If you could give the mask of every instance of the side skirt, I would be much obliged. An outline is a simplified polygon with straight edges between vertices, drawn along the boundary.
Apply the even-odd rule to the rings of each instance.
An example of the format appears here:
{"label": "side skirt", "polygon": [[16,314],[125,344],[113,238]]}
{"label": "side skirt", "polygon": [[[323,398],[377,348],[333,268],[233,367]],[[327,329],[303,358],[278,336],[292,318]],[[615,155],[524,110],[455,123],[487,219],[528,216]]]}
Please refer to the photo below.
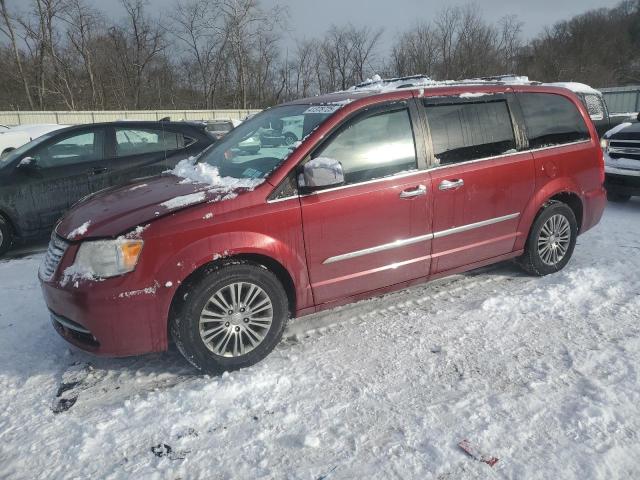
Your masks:
{"label": "side skirt", "polygon": [[343,298],[297,311],[295,316],[296,318],[356,302],[400,290],[440,278],[468,271],[521,256],[525,250],[518,250],[509,253],[452,269],[428,276],[422,277],[392,285],[378,289]]}

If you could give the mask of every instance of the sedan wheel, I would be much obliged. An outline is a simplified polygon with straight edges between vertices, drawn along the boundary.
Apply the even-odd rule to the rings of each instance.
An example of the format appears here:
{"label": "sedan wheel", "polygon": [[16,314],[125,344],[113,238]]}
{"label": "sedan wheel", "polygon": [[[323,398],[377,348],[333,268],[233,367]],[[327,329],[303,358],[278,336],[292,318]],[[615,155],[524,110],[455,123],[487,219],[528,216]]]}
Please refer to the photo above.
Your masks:
{"label": "sedan wheel", "polygon": [[7,251],[8,251],[11,246],[13,241],[11,229],[7,221],[0,215],[0,257]]}

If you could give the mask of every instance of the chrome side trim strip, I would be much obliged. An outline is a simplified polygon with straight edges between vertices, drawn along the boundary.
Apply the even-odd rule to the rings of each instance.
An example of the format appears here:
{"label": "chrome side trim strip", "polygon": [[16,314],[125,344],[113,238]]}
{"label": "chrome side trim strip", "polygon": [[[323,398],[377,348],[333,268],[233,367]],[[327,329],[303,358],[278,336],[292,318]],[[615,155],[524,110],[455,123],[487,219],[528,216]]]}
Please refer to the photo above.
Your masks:
{"label": "chrome side trim strip", "polygon": [[450,229],[396,241],[348,253],[330,257],[323,261],[323,264],[329,264],[366,255],[380,252],[405,246],[433,239],[440,238],[478,228],[510,220],[519,217],[520,213],[515,213],[504,216],[490,219]]}
{"label": "chrome side trim strip", "polygon": [[384,244],[369,248],[348,253],[328,258],[322,262],[324,264],[329,264],[366,255],[397,248],[413,244],[432,239],[433,238],[433,234],[420,235],[422,236],[413,237]]}
{"label": "chrome side trim strip", "polygon": [[444,237],[459,233],[486,226],[510,220],[519,217],[520,213],[511,214],[486,220],[441,231],[433,233],[435,239]]}

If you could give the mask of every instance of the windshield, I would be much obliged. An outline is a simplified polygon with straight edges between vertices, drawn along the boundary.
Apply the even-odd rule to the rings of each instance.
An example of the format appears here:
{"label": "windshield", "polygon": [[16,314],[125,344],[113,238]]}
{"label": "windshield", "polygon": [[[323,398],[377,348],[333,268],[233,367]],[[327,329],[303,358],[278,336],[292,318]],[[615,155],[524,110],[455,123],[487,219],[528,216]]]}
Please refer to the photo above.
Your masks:
{"label": "windshield", "polygon": [[4,167],[20,157],[27,151],[33,147],[47,140],[58,132],[49,132],[15,149],[4,155],[0,156],[0,168]]}
{"label": "windshield", "polygon": [[336,105],[321,106],[301,105],[289,105],[269,109],[246,121],[226,135],[223,139],[204,152],[199,160],[218,168],[221,176],[231,177],[240,179],[263,178],[280,166],[297,146],[299,142],[314,130],[321,123],[340,107]]}

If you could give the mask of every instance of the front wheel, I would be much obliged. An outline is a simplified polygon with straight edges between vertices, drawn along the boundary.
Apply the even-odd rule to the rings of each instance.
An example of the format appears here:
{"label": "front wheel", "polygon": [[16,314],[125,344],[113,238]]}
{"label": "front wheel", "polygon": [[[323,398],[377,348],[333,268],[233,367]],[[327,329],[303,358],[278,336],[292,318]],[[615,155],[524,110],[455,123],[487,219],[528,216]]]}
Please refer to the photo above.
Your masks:
{"label": "front wheel", "polygon": [[535,221],[532,227],[526,244],[525,251],[518,261],[525,271],[533,275],[542,276],[557,272],[566,266],[572,256],[576,243],[578,228],[575,216],[570,207],[563,203],[553,201],[544,208]]}
{"label": "front wheel", "polygon": [[269,270],[250,263],[235,263],[213,267],[192,287],[182,305],[178,307],[171,324],[172,336],[182,355],[200,371],[215,374],[251,366],[266,357],[275,347],[281,339],[289,314],[287,295],[277,277]]}
{"label": "front wheel", "polygon": [[10,225],[1,215],[0,217],[0,256],[7,252],[11,246],[13,242],[13,237]]}

